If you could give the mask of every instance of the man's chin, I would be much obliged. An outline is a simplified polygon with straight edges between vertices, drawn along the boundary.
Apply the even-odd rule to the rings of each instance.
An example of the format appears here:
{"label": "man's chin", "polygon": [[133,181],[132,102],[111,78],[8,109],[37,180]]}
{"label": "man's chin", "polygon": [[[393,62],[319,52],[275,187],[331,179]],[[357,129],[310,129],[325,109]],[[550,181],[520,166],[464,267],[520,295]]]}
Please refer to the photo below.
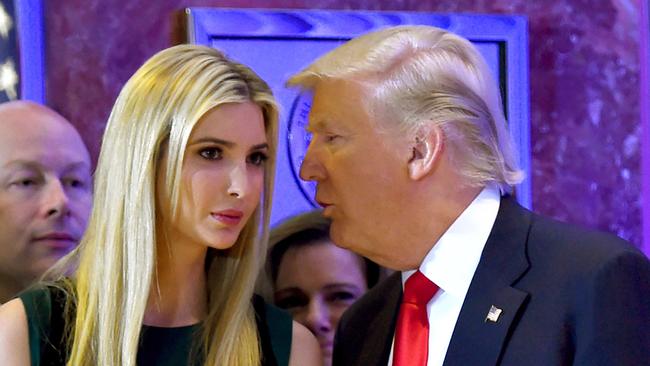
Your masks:
{"label": "man's chin", "polygon": [[332,220],[329,233],[331,241],[336,245],[342,248],[350,250],[354,250],[354,248],[358,246],[359,241],[354,239],[356,236],[353,230],[349,230],[355,228],[348,225],[343,224],[342,220]]}
{"label": "man's chin", "polygon": [[66,253],[61,254],[52,254],[43,257],[33,262],[31,266],[31,272],[37,279],[41,277],[44,273],[58,262]]}
{"label": "man's chin", "polygon": [[341,231],[338,226],[335,226],[333,222],[330,228],[330,238],[333,243],[337,246],[346,249],[351,250],[350,245],[351,242],[348,239]]}

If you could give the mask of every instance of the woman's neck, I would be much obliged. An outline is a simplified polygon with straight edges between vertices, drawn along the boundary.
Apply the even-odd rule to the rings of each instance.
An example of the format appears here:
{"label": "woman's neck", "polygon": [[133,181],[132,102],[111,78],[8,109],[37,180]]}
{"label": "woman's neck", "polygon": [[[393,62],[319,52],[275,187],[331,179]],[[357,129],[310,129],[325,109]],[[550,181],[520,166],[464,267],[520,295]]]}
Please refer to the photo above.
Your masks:
{"label": "woman's neck", "polygon": [[157,264],[144,317],[144,324],[163,327],[175,327],[195,324],[203,320],[207,311],[207,281],[205,269],[205,260],[207,252],[207,247],[194,243],[181,242],[180,240],[171,240],[167,242],[159,242],[157,246]]}

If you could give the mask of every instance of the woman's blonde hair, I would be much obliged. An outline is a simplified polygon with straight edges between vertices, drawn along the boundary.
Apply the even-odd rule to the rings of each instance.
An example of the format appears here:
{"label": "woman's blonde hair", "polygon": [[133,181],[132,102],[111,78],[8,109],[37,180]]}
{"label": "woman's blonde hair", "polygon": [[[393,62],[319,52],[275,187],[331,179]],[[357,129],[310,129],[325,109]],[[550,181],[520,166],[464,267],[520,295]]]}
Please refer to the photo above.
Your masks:
{"label": "woman's blonde hair", "polygon": [[523,179],[523,173],[518,167],[516,156],[503,113],[499,90],[483,58],[475,47],[467,40],[441,29],[428,26],[399,26],[376,31],[354,39],[331,51],[291,78],[287,84],[312,91],[320,81],[327,79],[350,80],[358,82],[368,94],[364,106],[379,128],[391,133],[399,132],[413,134],[434,124],[442,129],[454,165],[459,173],[467,178],[468,184],[480,186],[493,181],[506,190]]}
{"label": "woman's blonde hair", "polygon": [[77,267],[73,277],[66,285],[70,300],[67,305],[69,358],[68,365],[135,365],[141,328],[156,266],[156,242],[160,220],[157,216],[156,180],[161,154],[167,154],[166,173],[163,181],[171,195],[172,215],[178,212],[180,178],[186,144],[193,128],[205,113],[222,104],[252,101],[261,108],[264,118],[270,157],[266,165],[263,199],[231,249],[222,251],[209,249],[206,264],[208,287],[208,313],[202,324],[199,348],[207,365],[259,365],[261,357],[254,312],[251,303],[255,278],[265,257],[268,234],[278,118],[278,108],[269,87],[249,68],[226,58],[220,51],[207,47],[191,45],[180,45],[161,51],[146,62],[124,86],[111,113],[105,132],[95,177],[94,204],[87,230],[79,246],[59,264],[50,277],[63,274],[71,265]]}

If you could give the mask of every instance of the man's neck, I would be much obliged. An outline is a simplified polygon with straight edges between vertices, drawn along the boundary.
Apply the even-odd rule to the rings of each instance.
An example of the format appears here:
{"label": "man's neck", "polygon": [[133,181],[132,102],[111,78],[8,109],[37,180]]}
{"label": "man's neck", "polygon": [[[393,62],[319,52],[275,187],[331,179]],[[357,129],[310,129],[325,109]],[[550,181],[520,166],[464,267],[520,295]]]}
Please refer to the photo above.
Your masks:
{"label": "man's neck", "polygon": [[417,243],[409,248],[409,259],[400,266],[402,270],[418,269],[427,254],[431,249],[447,231],[451,226],[481,192],[484,187],[456,187],[458,188],[437,196],[442,197],[430,206],[422,206],[422,211],[418,216],[428,218],[420,221],[420,227],[413,230],[413,234],[418,236],[412,239],[411,243]]}

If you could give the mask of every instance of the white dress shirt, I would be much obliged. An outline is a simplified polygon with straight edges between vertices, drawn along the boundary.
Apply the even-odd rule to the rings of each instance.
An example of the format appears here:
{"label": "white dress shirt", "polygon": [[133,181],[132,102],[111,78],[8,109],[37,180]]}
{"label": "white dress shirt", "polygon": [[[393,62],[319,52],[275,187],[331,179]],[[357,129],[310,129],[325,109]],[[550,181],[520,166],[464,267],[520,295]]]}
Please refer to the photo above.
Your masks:
{"label": "white dress shirt", "polygon": [[[489,185],[477,196],[428,252],[419,268],[422,273],[440,288],[427,305],[427,309],[429,324],[429,345],[427,366],[439,366],[443,364],[453,331],[470,284],[479,262],[483,249],[494,224],[500,206],[500,192],[497,186]],[[415,270],[402,272],[402,285],[413,274]],[[392,366],[394,340],[387,366]]]}

